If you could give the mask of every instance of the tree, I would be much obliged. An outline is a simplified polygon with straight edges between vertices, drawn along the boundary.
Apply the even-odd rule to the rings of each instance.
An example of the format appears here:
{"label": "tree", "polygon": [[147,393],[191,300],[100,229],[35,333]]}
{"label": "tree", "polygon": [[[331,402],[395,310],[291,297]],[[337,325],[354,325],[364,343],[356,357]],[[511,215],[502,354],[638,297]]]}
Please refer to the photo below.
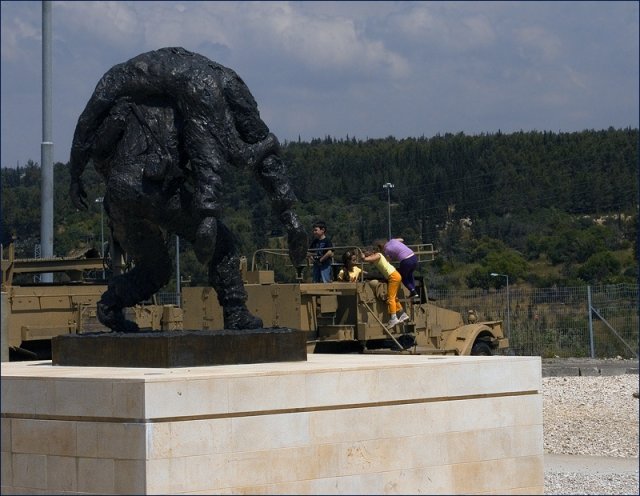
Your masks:
{"label": "tree", "polygon": [[611,253],[602,251],[590,256],[588,260],[580,267],[576,271],[578,277],[586,282],[590,284],[615,282],[613,279],[617,276],[621,268],[620,262],[614,258]]}

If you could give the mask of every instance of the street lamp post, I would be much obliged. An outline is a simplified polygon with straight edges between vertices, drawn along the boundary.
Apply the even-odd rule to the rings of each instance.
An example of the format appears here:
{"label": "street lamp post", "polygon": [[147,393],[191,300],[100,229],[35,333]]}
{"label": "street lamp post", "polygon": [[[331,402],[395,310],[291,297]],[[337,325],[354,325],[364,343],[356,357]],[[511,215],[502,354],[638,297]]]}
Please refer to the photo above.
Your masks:
{"label": "street lamp post", "polygon": [[181,305],[181,282],[180,259],[180,239],[178,235],[175,236],[176,246],[176,303],[179,308]]}
{"label": "street lamp post", "polygon": [[[104,209],[103,207],[104,197],[96,197],[95,202],[100,204],[101,218],[101,245],[100,254],[104,264]],[[103,280],[105,276],[105,274],[104,269],[103,271]]]}
{"label": "street lamp post", "polygon": [[509,279],[508,275],[504,274],[496,273],[495,272],[490,274],[491,277],[504,277],[506,280],[506,286],[507,308],[507,338],[510,337],[510,302],[509,283]]}
{"label": "street lamp post", "polygon": [[96,203],[100,203],[101,219],[101,245],[100,254],[104,259],[104,232],[103,211],[104,213],[103,205],[104,197],[97,197],[95,200]]}
{"label": "street lamp post", "polygon": [[388,182],[384,184],[383,183],[383,188],[387,190],[388,208],[388,236],[390,240],[391,238],[391,214],[390,205],[391,207],[390,200],[390,191],[393,187],[394,189],[394,184]]}

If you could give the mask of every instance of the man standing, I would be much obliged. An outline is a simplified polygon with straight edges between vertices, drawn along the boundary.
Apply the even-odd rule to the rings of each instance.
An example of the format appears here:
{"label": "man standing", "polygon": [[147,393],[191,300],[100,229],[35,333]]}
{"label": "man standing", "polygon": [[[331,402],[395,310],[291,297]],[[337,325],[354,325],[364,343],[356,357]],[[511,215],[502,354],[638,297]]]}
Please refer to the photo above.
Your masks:
{"label": "man standing", "polygon": [[313,229],[312,233],[314,237],[309,247],[308,259],[313,262],[313,276],[312,281],[315,283],[326,283],[331,282],[331,269],[333,253],[332,249],[333,245],[331,241],[326,235],[327,225],[322,221],[318,221],[313,224]]}

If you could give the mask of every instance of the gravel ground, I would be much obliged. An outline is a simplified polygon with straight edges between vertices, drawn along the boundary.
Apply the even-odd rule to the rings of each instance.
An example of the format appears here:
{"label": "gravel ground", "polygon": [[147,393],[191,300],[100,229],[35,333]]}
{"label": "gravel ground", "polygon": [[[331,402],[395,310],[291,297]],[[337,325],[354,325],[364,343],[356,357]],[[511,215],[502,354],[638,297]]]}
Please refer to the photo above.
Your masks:
{"label": "gravel ground", "polygon": [[[626,374],[613,376],[573,377],[547,377],[542,379],[544,432],[544,453],[631,458],[638,459],[639,443],[639,400],[632,395],[638,391],[638,374]],[[592,474],[555,472],[551,469],[545,469],[544,492],[550,495],[571,494],[614,495],[639,494],[639,473],[626,474],[602,472]]]}

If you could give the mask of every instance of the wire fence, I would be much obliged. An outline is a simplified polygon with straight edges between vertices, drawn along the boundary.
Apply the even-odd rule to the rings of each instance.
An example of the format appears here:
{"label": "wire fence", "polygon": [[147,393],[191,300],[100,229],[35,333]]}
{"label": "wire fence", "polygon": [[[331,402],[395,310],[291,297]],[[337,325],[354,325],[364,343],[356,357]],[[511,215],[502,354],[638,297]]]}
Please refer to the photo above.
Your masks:
{"label": "wire fence", "polygon": [[[516,355],[551,357],[580,357],[611,358],[619,356],[629,358],[638,357],[639,335],[639,293],[637,285],[627,284],[614,285],[540,288],[520,288],[511,286],[508,293],[505,288],[498,290],[430,290],[429,295],[437,305],[467,315],[470,309],[475,311],[479,320],[503,320],[510,342],[509,353]],[[176,293],[157,293],[158,304],[175,304],[179,301]],[[591,313],[589,309],[589,297],[591,297]]]}
{"label": "wire fence", "polygon": [[[511,287],[508,294],[505,288],[498,290],[433,290],[428,293],[439,306],[458,311],[466,315],[469,309],[475,310],[479,320],[503,320],[510,340],[510,354],[549,357],[588,357],[607,358],[619,356],[627,358],[637,357],[639,326],[638,286],[630,284],[613,285],[570,287],[534,288],[527,289]],[[591,313],[589,309],[589,295],[591,299]]]}

